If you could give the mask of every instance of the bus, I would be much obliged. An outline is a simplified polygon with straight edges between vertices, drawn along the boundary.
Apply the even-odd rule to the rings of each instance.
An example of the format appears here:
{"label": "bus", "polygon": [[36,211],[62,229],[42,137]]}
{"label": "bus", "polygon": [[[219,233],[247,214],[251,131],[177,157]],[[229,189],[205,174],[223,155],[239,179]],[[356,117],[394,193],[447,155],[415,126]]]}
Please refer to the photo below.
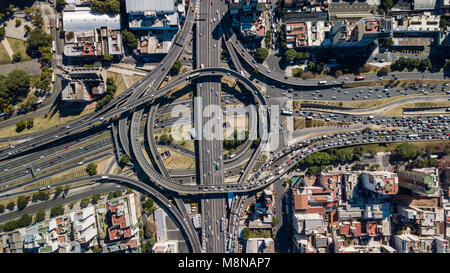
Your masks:
{"label": "bus", "polygon": [[294,113],[292,111],[284,110],[282,110],[282,114],[285,115],[290,116]]}
{"label": "bus", "polygon": [[52,76],[52,83],[56,82],[55,81],[55,74],[53,71]]}
{"label": "bus", "polygon": [[227,250],[228,252],[231,248],[231,242],[232,244],[231,239],[229,239],[227,245]]}
{"label": "bus", "polygon": [[220,229],[222,233],[224,230],[224,222],[222,217],[221,222]]}
{"label": "bus", "polygon": [[54,41],[52,41],[52,52],[55,53],[56,51],[56,42]]}
{"label": "bus", "polygon": [[196,73],[193,73],[187,76],[186,78],[187,80],[192,79],[200,75],[200,73],[198,72],[194,72]]}
{"label": "bus", "polygon": [[358,81],[363,80],[367,77],[365,76],[356,76],[355,79],[355,81]]}

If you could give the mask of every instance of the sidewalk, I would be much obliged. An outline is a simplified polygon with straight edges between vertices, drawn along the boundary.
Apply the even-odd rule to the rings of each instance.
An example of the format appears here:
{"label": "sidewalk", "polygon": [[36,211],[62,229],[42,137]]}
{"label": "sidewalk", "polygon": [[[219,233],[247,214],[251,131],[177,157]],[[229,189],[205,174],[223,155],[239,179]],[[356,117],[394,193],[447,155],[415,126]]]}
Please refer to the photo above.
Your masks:
{"label": "sidewalk", "polygon": [[37,59],[34,59],[34,60],[23,62],[11,64],[8,64],[0,65],[0,74],[6,74],[12,71],[12,70],[19,69],[25,70],[30,75],[39,75],[41,74],[41,70],[40,65],[37,61]]}
{"label": "sidewalk", "polygon": [[11,60],[13,59],[13,55],[14,53],[9,44],[9,43],[5,36],[2,40],[2,44],[7,52]]}

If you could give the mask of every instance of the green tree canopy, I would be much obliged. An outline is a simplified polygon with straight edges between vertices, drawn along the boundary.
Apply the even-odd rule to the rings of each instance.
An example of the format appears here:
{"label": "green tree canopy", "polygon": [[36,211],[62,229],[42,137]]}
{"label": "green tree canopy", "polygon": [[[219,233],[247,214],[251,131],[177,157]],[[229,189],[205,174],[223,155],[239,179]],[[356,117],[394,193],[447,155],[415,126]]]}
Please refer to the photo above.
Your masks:
{"label": "green tree canopy", "polygon": [[138,41],[135,35],[131,32],[127,30],[123,30],[122,32],[122,36],[127,46],[127,47],[132,48],[132,49],[137,47],[138,43]]}
{"label": "green tree canopy", "polygon": [[256,57],[259,62],[263,62],[267,57],[269,53],[269,51],[265,48],[258,48],[256,51]]}
{"label": "green tree canopy", "polygon": [[89,163],[86,168],[85,171],[86,169],[86,171],[90,176],[98,174],[97,173],[97,164],[93,163]]}
{"label": "green tree canopy", "polygon": [[63,215],[65,210],[63,206],[61,205],[59,205],[51,208],[50,217],[53,217],[51,218],[61,215]]}

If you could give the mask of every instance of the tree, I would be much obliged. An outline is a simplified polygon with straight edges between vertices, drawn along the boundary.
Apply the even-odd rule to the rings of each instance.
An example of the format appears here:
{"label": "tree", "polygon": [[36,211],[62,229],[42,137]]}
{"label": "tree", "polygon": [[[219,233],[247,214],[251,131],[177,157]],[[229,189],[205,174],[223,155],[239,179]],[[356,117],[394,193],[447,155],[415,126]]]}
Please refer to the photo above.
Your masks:
{"label": "tree", "polygon": [[4,204],[0,204],[0,213],[3,213],[5,209],[5,205]]}
{"label": "tree", "polygon": [[63,10],[66,4],[65,0],[56,0],[56,9],[59,11]]}
{"label": "tree", "polygon": [[16,19],[15,22],[15,26],[18,27],[22,24],[22,21],[20,19]]}
{"label": "tree", "polygon": [[9,94],[14,97],[25,97],[27,94],[29,90],[30,84],[30,77],[28,73],[24,70],[13,70],[7,74],[6,81],[5,81]]}
{"label": "tree", "polygon": [[31,27],[29,25],[25,25],[24,28],[26,31],[26,32],[30,32],[31,31]]}
{"label": "tree", "polygon": [[22,119],[23,120],[18,121],[16,124],[16,132],[20,132],[24,130],[26,127],[26,121]]}
{"label": "tree", "polygon": [[89,163],[91,164],[88,164],[85,170],[86,170],[86,171],[90,176],[98,174],[97,173],[97,164],[93,163]]}
{"label": "tree", "polygon": [[156,233],[156,228],[157,230],[156,223],[152,221],[146,221],[144,227],[144,232],[145,238],[150,238],[155,237]]}
{"label": "tree", "polygon": [[44,21],[44,20],[39,10],[32,15],[31,23],[37,28],[35,29],[42,29],[42,28]]}
{"label": "tree", "polygon": [[415,159],[417,157],[418,153],[415,147],[412,145],[408,143],[401,143],[395,148],[395,152],[400,160],[406,161],[411,159]]}
{"label": "tree", "polygon": [[132,48],[136,48],[138,44],[138,41],[135,35],[131,32],[127,30],[123,30],[125,31],[122,31],[122,36],[124,40],[126,43],[127,47]]}
{"label": "tree", "polygon": [[45,33],[41,28],[37,27],[30,32],[29,36],[26,41],[27,43],[27,50],[37,50],[41,47],[51,47],[52,40],[52,36],[48,34]]}
{"label": "tree", "polygon": [[246,240],[250,239],[251,234],[250,229],[246,227],[246,228],[243,229],[242,232],[243,239]]}
{"label": "tree", "polygon": [[269,51],[265,48],[258,48],[256,51],[256,57],[259,62],[263,62],[267,57],[269,53]]}
{"label": "tree", "polygon": [[82,208],[86,208],[89,204],[90,202],[90,198],[84,198],[80,203],[80,207]]}
{"label": "tree", "polygon": [[4,37],[6,33],[5,28],[4,27],[0,27],[0,38],[4,38]]}
{"label": "tree", "polygon": [[93,248],[93,253],[101,253],[100,248],[99,249],[98,245],[95,245]]}
{"label": "tree", "polygon": [[62,215],[64,214],[64,210],[65,210],[63,206],[61,205],[59,205],[51,208],[50,217],[52,218],[57,216]]}
{"label": "tree", "polygon": [[280,220],[274,217],[273,216],[272,222],[272,226],[275,227],[279,224]]}
{"label": "tree", "polygon": [[91,4],[91,10],[95,12],[116,14],[120,13],[120,1],[118,0],[93,0]]}
{"label": "tree", "polygon": [[144,201],[144,205],[143,207],[144,211],[150,214],[154,211],[154,207],[153,209],[154,204],[154,200],[151,198],[147,198],[145,202]]}
{"label": "tree", "polygon": [[178,75],[181,69],[182,65],[180,61],[178,60],[176,60],[172,66],[170,70],[170,74],[173,76]]}
{"label": "tree", "polygon": [[32,222],[32,216],[31,216],[27,214],[23,214],[17,221],[17,226],[20,227],[24,227],[29,226]]}
{"label": "tree", "polygon": [[383,67],[377,71],[377,76],[382,77],[382,76],[386,76],[387,75],[389,71],[388,71],[387,67]]}
{"label": "tree", "polygon": [[105,53],[103,57],[104,61],[109,62],[111,62],[113,59],[113,55],[106,53]]}
{"label": "tree", "polygon": [[31,198],[27,195],[22,195],[18,197],[17,201],[17,205],[19,209],[21,209],[25,208],[28,203],[30,199]]}
{"label": "tree", "polygon": [[34,125],[34,118],[30,117],[28,119],[27,117],[26,125],[28,129],[31,129]]}
{"label": "tree", "polygon": [[20,62],[22,60],[22,56],[21,52],[17,52],[13,54],[12,59],[13,57],[13,62]]}
{"label": "tree", "polygon": [[55,189],[55,195],[58,196],[62,191],[63,193],[63,187],[60,185],[58,185]]}
{"label": "tree", "polygon": [[10,210],[14,209],[15,205],[15,202],[13,201],[11,201],[7,203],[6,208]]}
{"label": "tree", "polygon": [[100,199],[100,195],[98,192],[96,195],[95,193],[92,197],[92,200],[93,204],[97,204]]}
{"label": "tree", "polygon": [[384,41],[384,46],[388,47],[393,45],[394,43],[392,37],[390,37]]}
{"label": "tree", "polygon": [[37,223],[42,221],[45,220],[46,213],[45,212],[43,209],[41,209],[36,213],[35,218],[35,222]]}
{"label": "tree", "polygon": [[306,71],[302,74],[301,78],[302,76],[302,79],[307,80],[305,79],[310,79],[314,77],[313,73],[310,71]]}
{"label": "tree", "polygon": [[120,163],[124,165],[125,164],[127,164],[131,161],[129,156],[126,154],[124,154],[121,156]]}
{"label": "tree", "polygon": [[294,60],[296,58],[297,54],[296,50],[292,49],[289,49],[285,51],[284,56],[286,62],[290,62]]}

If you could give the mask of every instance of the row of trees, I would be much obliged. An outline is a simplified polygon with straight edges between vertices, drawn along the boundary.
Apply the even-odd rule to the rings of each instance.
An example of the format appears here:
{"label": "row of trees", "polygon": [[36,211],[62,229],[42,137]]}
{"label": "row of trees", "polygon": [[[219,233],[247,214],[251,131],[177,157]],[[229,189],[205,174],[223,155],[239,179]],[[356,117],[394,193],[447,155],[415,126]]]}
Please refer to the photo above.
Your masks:
{"label": "row of trees", "polygon": [[244,132],[244,139],[238,139],[238,134],[237,130],[234,130],[232,139],[225,139],[223,142],[223,147],[227,150],[231,150],[235,149],[245,142],[248,138],[249,136],[249,132],[247,131]]}
{"label": "row of trees", "polygon": [[110,102],[114,97],[115,94],[117,90],[117,87],[113,78],[109,77],[107,79],[107,91],[105,95],[97,102],[96,107],[96,111],[100,110],[103,106]]}
{"label": "row of trees", "polygon": [[116,14],[120,13],[120,1],[118,0],[93,0],[91,4],[91,10],[95,12],[103,13]]}
{"label": "row of trees", "polygon": [[270,49],[272,45],[272,32],[269,30],[267,30],[266,33],[264,40],[265,44],[265,47],[268,49]]}
{"label": "row of trees", "polygon": [[422,71],[430,70],[432,67],[432,65],[429,59],[412,59],[408,58],[400,57],[397,61],[392,64],[391,65],[391,70],[396,71],[401,71],[405,69],[405,68],[411,71],[415,69],[419,69],[417,70]]}
{"label": "row of trees", "polygon": [[326,152],[317,152],[313,154],[307,156],[299,162],[299,166],[304,167],[308,167],[308,174],[314,174],[320,172],[326,169],[329,165],[346,164],[350,163],[354,161],[359,160],[362,155],[362,152],[345,150],[343,149],[331,149]]}
{"label": "row of trees", "polygon": [[311,58],[309,52],[305,52],[297,51],[294,49],[289,49],[284,52],[284,59],[286,62],[297,61],[307,59]]}
{"label": "row of trees", "polygon": [[23,131],[26,128],[31,129],[34,125],[34,120],[31,116],[30,118],[27,118],[27,120],[22,119],[16,123],[16,131],[19,132]]}

